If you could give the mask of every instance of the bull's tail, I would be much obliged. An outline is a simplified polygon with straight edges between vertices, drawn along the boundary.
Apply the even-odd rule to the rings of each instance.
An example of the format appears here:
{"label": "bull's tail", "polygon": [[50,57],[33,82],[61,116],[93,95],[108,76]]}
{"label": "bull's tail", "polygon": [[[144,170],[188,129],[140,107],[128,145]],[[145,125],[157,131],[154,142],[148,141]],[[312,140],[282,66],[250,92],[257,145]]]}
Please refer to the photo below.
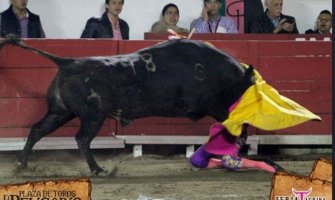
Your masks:
{"label": "bull's tail", "polygon": [[22,42],[22,40],[15,36],[10,34],[0,43],[0,51],[4,46],[9,45],[11,45],[18,46],[24,49],[30,50],[52,61],[59,66],[73,60],[70,58],[65,58],[57,56],[47,52],[41,50],[27,45]]}

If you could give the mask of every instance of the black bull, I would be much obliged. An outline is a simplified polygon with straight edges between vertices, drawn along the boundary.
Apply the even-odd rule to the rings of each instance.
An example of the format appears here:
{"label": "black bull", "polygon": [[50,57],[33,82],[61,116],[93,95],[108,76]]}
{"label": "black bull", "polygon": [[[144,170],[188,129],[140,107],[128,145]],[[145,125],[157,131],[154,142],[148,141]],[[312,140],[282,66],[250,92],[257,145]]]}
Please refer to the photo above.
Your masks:
{"label": "black bull", "polygon": [[108,116],[118,120],[124,125],[130,121],[140,118],[152,116],[173,117],[185,117],[196,121],[206,116],[210,116],[219,121],[224,121],[228,115],[228,109],[244,92],[247,88],[253,84],[253,67],[245,70],[236,59],[219,50],[200,42],[185,39],[167,41],[138,51],[131,54],[102,57],[62,58],[34,48],[27,46],[15,38],[4,39],[0,45],[0,49],[6,44],[16,45],[33,51],[51,60],[58,65],[59,71],[49,87],[47,94],[48,112],[40,121],[33,125],[23,150],[18,161],[19,168],[26,168],[28,157],[35,143],[73,118],[78,117],[81,123],[79,130],[75,136],[78,146],[85,158],[92,173],[97,174],[103,171],[96,162],[90,149],[90,144],[99,131]]}

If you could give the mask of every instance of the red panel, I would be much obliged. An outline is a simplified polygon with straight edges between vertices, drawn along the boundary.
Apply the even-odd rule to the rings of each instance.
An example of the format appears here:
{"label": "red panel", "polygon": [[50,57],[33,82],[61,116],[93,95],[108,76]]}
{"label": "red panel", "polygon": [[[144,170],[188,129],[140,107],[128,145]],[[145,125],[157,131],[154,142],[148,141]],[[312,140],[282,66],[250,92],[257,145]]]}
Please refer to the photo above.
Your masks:
{"label": "red panel", "polygon": [[[243,41],[250,40],[269,40],[273,41],[276,40],[289,40],[293,41],[297,38],[304,38],[308,41],[311,37],[317,40],[322,40],[327,37],[331,39],[333,35],[329,34],[276,34],[231,34],[223,33],[225,34],[219,33],[194,33],[191,38],[191,39],[208,41],[209,40],[239,40]],[[144,32],[144,39],[147,40],[167,40],[170,34],[166,33],[166,34],[146,32],[145,34]]]}
{"label": "red panel", "polygon": [[47,67],[50,68],[54,68],[57,66],[56,65],[47,59],[30,51],[25,50],[18,47],[10,47],[6,46],[1,50],[0,55],[0,68],[43,68]]}
{"label": "red panel", "polygon": [[264,78],[264,79],[268,81],[277,80],[332,80],[332,67],[331,69],[332,57],[260,57],[260,73]]}
{"label": "red panel", "polygon": [[72,39],[58,40],[60,39],[55,40],[47,39],[42,42],[38,40],[30,40],[26,41],[27,44],[51,53],[57,55],[65,57],[75,57],[96,56],[105,56],[116,55],[118,52],[118,41],[107,39]]}
{"label": "red panel", "polygon": [[11,69],[0,69],[0,97],[18,97],[16,98],[25,97],[45,97],[47,92],[48,86],[49,86],[57,71],[57,68],[38,68],[28,69],[24,68],[16,69]]}
{"label": "red panel", "polygon": [[324,42],[318,41],[308,42],[310,41],[303,42],[281,41],[261,41],[259,44],[259,56],[294,56],[294,55],[306,57],[314,55],[314,56],[327,55],[331,58],[332,47],[332,43],[330,42]]}
{"label": "red panel", "polygon": [[[0,127],[29,127],[43,118],[47,112],[47,106],[45,98],[0,98]],[[74,119],[66,124],[65,126],[79,126],[80,124],[79,119]]]}
{"label": "red panel", "polygon": [[124,41],[124,40],[119,42],[119,54],[127,54],[132,53],[141,49],[154,45],[159,43],[159,41],[137,41],[133,40],[129,41]]}
{"label": "red panel", "polygon": [[35,123],[43,117],[47,111],[47,107],[45,98],[0,98],[0,127],[19,127],[24,126],[22,127],[30,126]]}
{"label": "red panel", "polygon": [[255,69],[259,69],[259,59],[258,54],[259,56],[258,48],[259,50],[259,45],[258,41],[249,41],[248,44],[249,60],[250,61],[245,63],[247,64],[251,64],[253,65]]}
{"label": "red panel", "polygon": [[[80,40],[30,40],[24,41],[29,45],[42,50],[59,56],[70,57],[99,56],[106,56],[118,54],[117,53],[118,42],[113,40],[95,40],[84,39]],[[30,51],[17,47],[7,46],[1,50],[0,57],[0,68],[25,68],[56,67],[56,65],[47,59]]]}
{"label": "red panel", "polygon": [[267,81],[270,85],[274,86],[277,90],[296,90],[304,92],[305,91],[322,90],[326,90],[331,89],[331,85],[332,85],[331,81],[313,80],[276,80],[274,81]]}
{"label": "red panel", "polygon": [[[31,127],[35,123],[42,119],[47,112],[47,107],[45,98],[0,98],[0,128],[10,128]],[[116,133],[116,121],[114,120],[107,119],[104,124],[104,126],[110,126],[110,132]],[[64,125],[63,127],[72,127],[70,126],[79,127],[80,125],[79,119],[73,119]]]}
{"label": "red panel", "polygon": [[262,135],[264,134],[267,135],[287,134],[292,135],[327,135],[332,134],[332,115],[330,114],[320,114],[318,115],[322,118],[322,122],[313,121],[307,122],[303,124],[293,127],[276,131],[264,131],[257,129],[256,133]]}
{"label": "red panel", "polygon": [[215,123],[214,119],[207,117],[201,120],[194,124],[191,120],[184,118],[166,118],[154,117],[145,118],[136,120],[131,123],[126,127],[122,129],[122,134],[127,135],[204,135],[208,135],[208,131],[211,124]]}
{"label": "red panel", "polygon": [[332,98],[331,94],[332,86],[331,82],[332,78],[331,57],[306,57],[290,56],[290,57],[274,56],[270,57],[260,57],[260,67],[259,71],[266,81],[275,88],[283,95],[295,101],[314,112],[321,113],[331,113],[332,107]]}
{"label": "red panel", "polygon": [[329,92],[316,91],[312,92],[291,92],[279,91],[282,95],[293,100],[294,101],[298,103],[304,107],[315,113],[332,113],[332,102],[331,93]]}
{"label": "red panel", "polygon": [[[7,128],[0,128],[0,132],[1,138],[5,138],[22,137],[27,137],[30,131],[30,128],[22,127],[11,127]],[[79,129],[79,127],[68,127],[65,126],[61,127],[54,132],[47,136],[54,137],[74,137],[78,131]],[[104,125],[100,131],[98,135],[99,136],[113,136],[113,132],[111,131],[111,127]]]}
{"label": "red panel", "polygon": [[280,94],[289,98],[293,100],[314,112],[321,113],[332,113],[332,90],[330,81],[316,81],[310,80],[312,81],[285,81],[267,82],[276,89],[277,89]]}
{"label": "red panel", "polygon": [[220,49],[234,57],[240,61],[240,62],[249,63],[249,54],[248,43],[247,41],[241,42],[243,41],[210,41],[216,48]]}

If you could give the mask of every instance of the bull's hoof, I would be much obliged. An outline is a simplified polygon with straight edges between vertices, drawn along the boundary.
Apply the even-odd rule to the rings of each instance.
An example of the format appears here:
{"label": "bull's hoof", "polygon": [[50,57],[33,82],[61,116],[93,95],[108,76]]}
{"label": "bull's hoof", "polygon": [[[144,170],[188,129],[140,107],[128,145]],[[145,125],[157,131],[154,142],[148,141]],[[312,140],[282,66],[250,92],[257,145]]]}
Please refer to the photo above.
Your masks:
{"label": "bull's hoof", "polygon": [[15,172],[19,173],[20,172],[24,170],[28,169],[28,167],[27,163],[22,162],[18,161],[17,164],[17,168],[16,166]]}
{"label": "bull's hoof", "polygon": [[108,175],[108,171],[104,170],[103,171],[97,172],[92,172],[92,176],[97,177],[107,177]]}
{"label": "bull's hoof", "polygon": [[100,168],[99,169],[93,170],[91,171],[91,175],[97,177],[97,176],[101,177],[105,177],[108,176],[108,171],[104,170]]}
{"label": "bull's hoof", "polygon": [[118,171],[118,167],[116,165],[112,171],[109,171],[101,169],[94,171],[91,172],[91,175],[95,177],[115,177]]}

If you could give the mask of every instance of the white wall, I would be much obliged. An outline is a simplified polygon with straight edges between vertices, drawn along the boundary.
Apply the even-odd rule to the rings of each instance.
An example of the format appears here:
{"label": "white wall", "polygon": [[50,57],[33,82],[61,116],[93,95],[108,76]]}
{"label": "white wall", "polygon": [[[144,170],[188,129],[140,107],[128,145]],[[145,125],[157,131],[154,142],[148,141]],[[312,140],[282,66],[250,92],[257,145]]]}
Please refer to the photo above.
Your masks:
{"label": "white wall", "polygon": [[[88,18],[95,16],[100,16],[104,11],[104,4],[105,0],[29,0],[28,8],[34,13],[40,15],[47,38],[79,38],[82,32]],[[163,6],[169,3],[174,3],[179,6],[180,14],[180,20],[178,25],[189,29],[189,26],[192,20],[200,16],[203,0],[126,0],[120,17],[127,21],[130,27],[130,39],[135,40],[139,40],[143,39],[143,33],[149,31],[153,23],[158,20]],[[332,0],[286,0],[284,3],[284,14],[295,16],[297,21],[299,32],[302,33],[306,30],[314,26],[316,17],[321,10],[326,9],[332,10]],[[0,0],[0,12],[8,8],[10,0]]]}

